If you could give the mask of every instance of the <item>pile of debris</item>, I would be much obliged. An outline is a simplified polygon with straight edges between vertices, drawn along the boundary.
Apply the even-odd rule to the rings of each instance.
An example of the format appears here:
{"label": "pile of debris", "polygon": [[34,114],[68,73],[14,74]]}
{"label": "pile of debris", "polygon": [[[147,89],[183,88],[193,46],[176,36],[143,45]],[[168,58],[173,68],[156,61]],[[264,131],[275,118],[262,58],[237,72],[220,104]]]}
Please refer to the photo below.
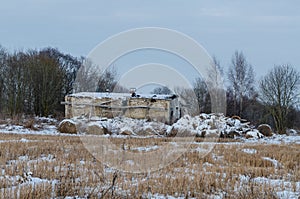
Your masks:
{"label": "pile of debris", "polygon": [[260,125],[257,129],[246,120],[242,119],[237,116],[230,117],[226,117],[222,114],[217,114],[214,113],[210,114],[201,114],[197,116],[193,117],[186,115],[180,119],[178,121],[168,128],[167,132],[167,136],[185,136],[190,135],[200,137],[231,138],[238,137],[242,136],[248,138],[261,138],[265,136],[272,136],[273,132],[270,126],[266,124]]}
{"label": "pile of debris", "polygon": [[186,115],[179,119],[176,123],[169,125],[160,122],[148,121],[145,119],[135,119],[122,117],[110,118],[99,118],[81,119],[76,118],[61,121],[58,130],[64,133],[68,133],[68,129],[70,129],[70,133],[82,133],[98,135],[112,134],[119,135],[154,136],[152,135],[172,137],[179,136],[177,137],[193,136],[199,137],[228,138],[242,137],[251,138],[261,138],[265,136],[272,136],[273,132],[269,125],[263,124],[256,128],[245,120],[237,116],[231,117],[226,117],[222,114],[211,113],[213,114],[201,114],[193,117],[188,115]]}
{"label": "pile of debris", "polygon": [[107,118],[98,118],[94,117],[89,119],[78,118],[66,119],[61,122],[58,126],[58,130],[62,133],[67,133],[72,134],[76,133],[81,134],[104,135],[108,134],[119,135],[125,135],[148,136],[162,136],[166,135],[166,130],[170,126],[160,122],[150,121],[145,120],[147,119],[135,119],[123,117]]}

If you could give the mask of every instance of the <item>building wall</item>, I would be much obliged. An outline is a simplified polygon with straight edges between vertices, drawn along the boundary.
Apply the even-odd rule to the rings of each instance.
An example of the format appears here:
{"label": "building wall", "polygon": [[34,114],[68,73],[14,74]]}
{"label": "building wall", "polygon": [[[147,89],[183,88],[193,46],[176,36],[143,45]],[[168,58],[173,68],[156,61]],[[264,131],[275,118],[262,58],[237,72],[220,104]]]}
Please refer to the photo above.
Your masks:
{"label": "building wall", "polygon": [[123,116],[136,119],[148,119],[167,123],[171,123],[180,117],[176,112],[176,106],[178,109],[178,99],[162,99],[140,98],[131,98],[131,97],[115,99],[107,98],[103,98],[83,97],[65,96],[65,112],[66,118],[79,117],[79,116],[90,117],[94,116],[112,118],[118,116]]}

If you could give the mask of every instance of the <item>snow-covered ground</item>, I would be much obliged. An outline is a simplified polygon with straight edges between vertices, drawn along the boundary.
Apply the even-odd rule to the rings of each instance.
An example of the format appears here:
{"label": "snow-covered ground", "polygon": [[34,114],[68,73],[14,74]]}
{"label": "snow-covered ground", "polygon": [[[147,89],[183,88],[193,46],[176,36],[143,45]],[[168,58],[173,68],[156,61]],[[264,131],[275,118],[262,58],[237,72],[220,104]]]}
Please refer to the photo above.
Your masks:
{"label": "snow-covered ground", "polygon": [[[300,133],[294,130],[288,130],[294,134],[286,135],[273,134],[275,135],[268,137],[263,136],[255,127],[244,121],[244,123],[237,119],[228,118],[220,114],[201,114],[201,115],[193,117],[186,115],[170,126],[161,122],[149,121],[145,119],[118,118],[90,118],[90,120],[84,120],[75,118],[67,121],[70,121],[78,125],[82,125],[91,126],[95,125],[101,127],[105,127],[108,131],[112,133],[111,137],[124,137],[120,132],[127,131],[131,132],[131,137],[158,136],[169,136],[175,129],[178,134],[188,132],[188,134],[193,136],[218,137],[222,134],[227,135],[234,131],[235,133],[232,137],[242,142],[253,143],[278,144],[283,143],[293,143],[300,144]],[[36,117],[35,120],[34,129],[30,128],[26,128],[26,125],[21,125],[11,124],[10,119],[4,124],[0,124],[0,133],[19,134],[55,135],[68,136],[81,136],[85,134],[85,132],[78,132],[78,134],[66,134],[60,133],[57,129],[59,122],[53,118]],[[249,138],[245,138],[247,134]]]}
{"label": "snow-covered ground", "polygon": [[50,118],[40,117],[38,117],[34,118],[33,128],[26,128],[26,124],[28,121],[21,122],[17,122],[23,124],[16,124],[12,121],[10,120],[2,121],[3,124],[0,124],[0,133],[4,133],[21,134],[30,134],[49,135],[58,135],[60,134],[57,130],[56,126],[58,121],[56,119]]}
{"label": "snow-covered ground", "polygon": [[[195,117],[185,116],[173,125],[169,125],[156,122],[149,122],[145,120],[136,120],[128,118],[102,119],[94,119],[91,123],[107,128],[113,135],[99,135],[103,137],[127,138],[128,136],[119,135],[119,132],[125,130],[134,132],[130,136],[137,138],[142,137],[138,132],[151,132],[152,137],[157,137],[168,136],[175,128],[178,131],[188,131],[195,136],[199,136],[199,132],[205,131],[206,135],[213,134],[236,132],[241,135],[246,134],[253,135],[249,140],[244,136],[235,136],[231,143],[230,140],[224,143],[216,143],[222,145],[240,145],[242,154],[257,156],[259,152],[258,149],[250,147],[260,145],[273,145],[290,144],[299,145],[298,151],[300,147],[300,136],[296,133],[289,135],[273,135],[269,137],[265,137],[258,132],[254,127],[247,123],[243,123],[238,120],[221,116],[203,114]],[[252,183],[263,186],[266,185],[271,185],[276,193],[276,197],[281,198],[294,198],[296,199],[300,197],[300,181],[293,182],[286,179],[259,177],[252,178],[249,176],[240,174],[238,177],[239,181],[235,191],[241,190],[243,186]],[[57,129],[59,122],[53,119],[43,118],[35,118],[36,121],[33,128],[27,128],[23,125],[10,124],[9,120],[6,124],[0,124],[0,134],[12,134],[60,136],[85,136],[83,132],[77,135],[60,133]],[[59,182],[55,179],[45,179],[37,177],[33,177],[31,171],[24,171],[23,175],[14,175],[16,176],[7,175],[2,168],[0,180],[9,180],[13,188],[11,189],[29,186],[40,184],[50,184],[54,190],[54,185]],[[34,160],[30,159],[24,154],[16,159],[5,162],[6,166],[12,166],[23,161],[25,167],[40,162],[48,162],[55,161],[55,154],[48,154],[44,156],[38,157]],[[166,198],[184,198],[184,196],[168,195],[164,195],[157,193],[145,193],[144,198],[157,198],[161,199]],[[147,153],[159,149],[159,145],[142,147],[131,147],[132,151]],[[271,162],[275,169],[280,169],[284,166],[280,162],[272,157],[261,157],[261,159]],[[0,143],[15,142],[21,143],[38,142],[35,140],[30,140],[25,138],[8,140],[0,138]],[[199,145],[199,147],[195,147],[192,151],[197,153],[201,153],[203,149],[200,145],[204,143],[192,142],[195,145]],[[222,193],[207,195],[207,198],[224,198],[227,196]],[[212,159],[218,162],[222,162],[224,157],[212,154]],[[210,172],[205,170],[215,165],[211,163],[207,162],[203,165],[203,172]],[[192,176],[194,171],[184,170],[184,172]],[[109,167],[104,170],[108,173],[113,172]],[[86,161],[81,161],[80,164],[84,165]],[[1,194],[5,188],[1,188],[0,191]],[[64,198],[74,198],[74,196],[66,197]],[[134,164],[131,161],[127,164]],[[178,172],[182,171],[178,168]],[[227,177],[222,175],[224,179]]]}

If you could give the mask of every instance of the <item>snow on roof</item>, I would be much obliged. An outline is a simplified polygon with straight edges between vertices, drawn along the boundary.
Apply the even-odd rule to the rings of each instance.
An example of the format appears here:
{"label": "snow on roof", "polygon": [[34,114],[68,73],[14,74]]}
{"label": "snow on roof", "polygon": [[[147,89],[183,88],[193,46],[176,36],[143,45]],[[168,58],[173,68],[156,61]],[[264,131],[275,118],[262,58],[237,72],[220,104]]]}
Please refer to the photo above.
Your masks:
{"label": "snow on roof", "polygon": [[[73,97],[81,98],[83,97],[99,99],[103,98],[120,99],[124,98],[128,98],[132,97],[130,93],[118,93],[100,92],[79,92],[81,93],[76,93],[68,95],[68,96]],[[160,99],[169,100],[177,98],[178,97],[174,94],[168,95],[148,94],[136,94],[136,97],[133,98],[139,98],[156,99]]]}

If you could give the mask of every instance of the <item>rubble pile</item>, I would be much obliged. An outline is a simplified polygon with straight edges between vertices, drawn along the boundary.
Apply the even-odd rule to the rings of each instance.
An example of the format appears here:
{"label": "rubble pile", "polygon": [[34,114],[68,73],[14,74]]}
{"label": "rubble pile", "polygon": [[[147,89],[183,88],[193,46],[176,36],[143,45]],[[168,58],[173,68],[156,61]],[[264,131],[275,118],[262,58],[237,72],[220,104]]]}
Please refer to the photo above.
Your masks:
{"label": "rubble pile", "polygon": [[[211,114],[204,114],[204,113],[193,117],[189,115],[185,115],[176,122],[171,125],[168,125],[160,122],[150,121],[143,119],[135,119],[122,117],[110,118],[97,118],[83,119],[73,118],[72,120],[76,125],[77,133],[100,135],[110,134],[119,135],[149,136],[183,137],[188,136],[220,138],[233,138],[237,137],[256,138],[261,138],[265,136],[272,136],[273,132],[270,126],[265,124],[259,126],[257,129],[247,121],[237,116],[231,117],[227,117],[222,114],[213,113]],[[60,125],[57,129],[64,129]],[[63,120],[60,124],[66,124]]]}
{"label": "rubble pile", "polygon": [[200,137],[211,137],[232,138],[240,136],[243,136],[247,138],[261,138],[265,136],[262,133],[248,122],[245,120],[237,116],[231,117],[226,117],[222,114],[211,113],[213,114],[201,114],[197,116],[193,117],[186,115],[184,116],[171,126],[167,131],[167,136],[178,136],[185,135],[188,133],[195,136]]}

